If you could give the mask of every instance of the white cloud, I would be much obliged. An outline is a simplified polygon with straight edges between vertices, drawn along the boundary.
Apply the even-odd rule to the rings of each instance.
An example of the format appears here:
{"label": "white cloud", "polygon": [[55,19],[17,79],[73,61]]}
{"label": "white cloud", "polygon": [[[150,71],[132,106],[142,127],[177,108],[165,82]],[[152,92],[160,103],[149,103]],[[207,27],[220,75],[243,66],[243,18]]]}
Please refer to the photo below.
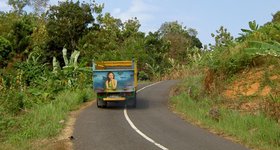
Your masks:
{"label": "white cloud", "polygon": [[158,9],[156,6],[149,4],[143,0],[132,0],[132,2],[130,6],[127,10],[122,10],[119,8],[117,8],[112,11],[112,15],[116,17],[121,19],[121,20],[125,21],[132,18],[137,17],[138,20],[142,23],[147,22],[155,18],[155,16],[153,15]]}
{"label": "white cloud", "polygon": [[5,1],[0,1],[0,11],[8,11],[12,9],[12,7],[8,5],[8,0],[3,0]]}

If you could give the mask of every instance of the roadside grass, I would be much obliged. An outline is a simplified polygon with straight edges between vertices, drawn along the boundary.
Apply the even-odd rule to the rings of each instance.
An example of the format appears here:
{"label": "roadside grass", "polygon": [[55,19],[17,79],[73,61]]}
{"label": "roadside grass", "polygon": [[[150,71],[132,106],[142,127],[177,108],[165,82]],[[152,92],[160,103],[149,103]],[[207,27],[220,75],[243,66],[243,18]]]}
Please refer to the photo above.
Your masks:
{"label": "roadside grass", "polygon": [[47,104],[34,106],[33,108],[24,114],[19,116],[15,121],[16,121],[14,128],[10,130],[4,140],[0,145],[0,149],[37,149],[39,148],[33,145],[38,145],[37,140],[40,144],[40,141],[45,141],[56,137],[60,132],[63,128],[67,119],[69,112],[78,108],[81,104],[94,98],[94,92],[90,89],[77,89],[75,90],[70,90],[61,92],[53,101]]}
{"label": "roadside grass", "polygon": [[138,80],[138,84],[146,84],[153,83],[153,81],[149,80]]}
{"label": "roadside grass", "polygon": [[[262,111],[257,112],[253,114],[241,112],[237,110],[223,108],[224,101],[220,97],[216,96],[205,96],[202,91],[203,91],[202,87],[203,75],[199,74],[198,75],[190,76],[183,81],[177,88],[176,96],[171,96],[171,103],[172,107],[176,112],[180,114],[189,121],[194,123],[202,127],[207,128],[214,132],[218,134],[222,134],[224,137],[228,137],[239,143],[241,143],[251,148],[256,149],[266,150],[268,149],[272,150],[276,150],[280,148],[280,125],[274,120],[270,118],[266,117]],[[217,108],[217,118],[213,118],[210,113],[213,108]],[[192,90],[188,90],[190,86]]]}

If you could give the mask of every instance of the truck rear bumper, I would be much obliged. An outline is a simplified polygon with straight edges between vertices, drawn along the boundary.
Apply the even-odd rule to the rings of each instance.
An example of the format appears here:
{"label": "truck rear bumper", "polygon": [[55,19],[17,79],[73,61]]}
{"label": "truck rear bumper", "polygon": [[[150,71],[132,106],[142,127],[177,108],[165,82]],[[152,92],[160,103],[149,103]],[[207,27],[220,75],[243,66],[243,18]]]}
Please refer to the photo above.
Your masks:
{"label": "truck rear bumper", "polygon": [[107,97],[102,99],[105,101],[124,101],[127,99],[124,97]]}

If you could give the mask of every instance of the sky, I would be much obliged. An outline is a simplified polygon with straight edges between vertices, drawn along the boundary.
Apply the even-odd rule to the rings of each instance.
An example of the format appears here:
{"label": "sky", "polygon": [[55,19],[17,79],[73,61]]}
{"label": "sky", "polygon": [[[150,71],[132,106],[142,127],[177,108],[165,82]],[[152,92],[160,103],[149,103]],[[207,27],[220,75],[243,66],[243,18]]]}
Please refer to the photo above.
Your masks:
{"label": "sky", "polygon": [[[108,12],[116,18],[120,18],[123,22],[136,16],[141,25],[140,30],[146,33],[157,31],[164,22],[177,21],[184,26],[195,29],[199,32],[197,36],[203,44],[207,44],[211,43],[214,44],[214,40],[211,34],[218,30],[220,26],[224,26],[234,37],[238,36],[242,28],[248,29],[248,22],[255,20],[257,24],[262,25],[272,20],[272,15],[279,11],[280,11],[280,0],[94,0],[99,4],[104,3],[105,7],[103,12]],[[11,9],[7,4],[7,0],[0,0],[0,11],[7,11]],[[59,1],[55,0],[50,0],[50,4],[55,5]],[[91,0],[79,0],[82,1],[88,2]]]}

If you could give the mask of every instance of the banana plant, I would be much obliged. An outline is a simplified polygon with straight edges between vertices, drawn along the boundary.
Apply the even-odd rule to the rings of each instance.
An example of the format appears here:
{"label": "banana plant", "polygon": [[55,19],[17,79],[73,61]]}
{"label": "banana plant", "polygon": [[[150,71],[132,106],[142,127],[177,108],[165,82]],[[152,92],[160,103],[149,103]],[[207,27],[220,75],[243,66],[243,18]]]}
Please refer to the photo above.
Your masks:
{"label": "banana plant", "polygon": [[89,68],[83,67],[79,67],[78,62],[78,58],[80,54],[80,51],[75,50],[71,55],[69,59],[68,60],[67,53],[67,49],[65,48],[64,47],[62,51],[63,55],[63,58],[65,66],[64,65],[61,70],[61,66],[60,68],[59,63],[56,59],[57,58],[53,57],[53,71],[57,76],[59,71],[60,73],[60,78],[64,78],[64,83],[70,87],[74,87],[78,85],[79,76],[88,76],[84,74],[87,74],[91,72],[91,69]]}
{"label": "banana plant", "polygon": [[259,29],[259,25],[257,24],[255,20],[253,21],[251,21],[247,24],[249,24],[249,29],[242,29],[240,30],[244,33],[239,33],[240,37],[236,39],[239,41],[244,41],[246,37]]}
{"label": "banana plant", "polygon": [[199,63],[197,62],[201,61],[202,58],[201,53],[199,48],[195,47],[191,49],[189,54],[188,55],[189,60],[193,63]]}
{"label": "banana plant", "polygon": [[252,57],[261,56],[268,56],[268,55],[276,57],[280,57],[280,43],[276,42],[278,41],[273,41],[269,43],[265,42],[254,41],[250,42],[249,43],[249,48],[246,48],[245,51],[246,54]]}
{"label": "banana plant", "polygon": [[53,71],[56,75],[58,72],[59,70],[60,72],[60,66],[58,61],[57,61],[56,57],[53,57]]}
{"label": "banana plant", "polygon": [[158,79],[160,76],[160,66],[157,64],[153,62],[151,64],[147,63],[145,64],[147,68],[148,69],[150,74],[155,78]]}
{"label": "banana plant", "polygon": [[64,47],[62,51],[63,53],[63,58],[66,66],[68,66],[69,62],[67,56],[67,49]]}
{"label": "banana plant", "polygon": [[249,28],[251,29],[241,29],[241,31],[245,33],[249,33],[249,34],[259,29],[259,25],[257,24],[255,20],[253,21],[251,21],[247,24],[249,24]]}
{"label": "banana plant", "polygon": [[78,67],[78,58],[80,54],[80,51],[76,51],[76,50],[71,54],[70,59],[70,63],[67,57],[67,49],[65,48],[64,47],[62,51],[63,53],[63,57],[65,65],[63,68],[63,69],[70,68],[74,68],[75,71]]}

